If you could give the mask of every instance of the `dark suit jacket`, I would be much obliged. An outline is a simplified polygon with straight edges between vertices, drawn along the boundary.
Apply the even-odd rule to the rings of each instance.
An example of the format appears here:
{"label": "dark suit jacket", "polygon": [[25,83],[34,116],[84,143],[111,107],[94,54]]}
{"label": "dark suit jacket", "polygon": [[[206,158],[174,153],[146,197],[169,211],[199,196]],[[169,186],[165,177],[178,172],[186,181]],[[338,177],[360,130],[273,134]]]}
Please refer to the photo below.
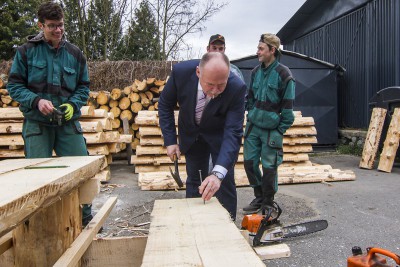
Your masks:
{"label": "dark suit jacket", "polygon": [[195,122],[195,108],[197,99],[198,85],[199,80],[196,74],[196,68],[201,60],[191,60],[183,62],[174,65],[169,79],[160,96],[158,109],[160,124],[164,138],[164,145],[167,146],[177,144],[176,132],[174,120],[173,110],[177,102],[179,105],[179,114],[178,125],[180,150],[184,155],[200,134],[207,143],[208,143],[212,151],[219,151],[217,160],[214,164],[222,166],[229,170],[236,162],[240,146],[243,133],[243,126],[246,86],[241,79],[231,72],[228,81],[227,86],[223,93],[214,99],[210,100],[204,111],[199,126]]}

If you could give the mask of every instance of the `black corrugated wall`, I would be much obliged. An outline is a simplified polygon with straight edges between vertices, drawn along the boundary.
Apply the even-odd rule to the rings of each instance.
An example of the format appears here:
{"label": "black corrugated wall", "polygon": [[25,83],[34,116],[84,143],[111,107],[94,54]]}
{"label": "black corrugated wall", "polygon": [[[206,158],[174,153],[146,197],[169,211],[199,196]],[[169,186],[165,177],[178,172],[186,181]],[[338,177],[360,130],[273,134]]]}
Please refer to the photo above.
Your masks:
{"label": "black corrugated wall", "polygon": [[285,49],[294,51],[332,63],[340,65],[346,69],[345,75],[339,84],[338,99],[338,122],[340,127],[367,128],[369,123],[370,115],[369,99],[378,91],[386,87],[400,85],[400,0],[389,0],[381,1],[377,0],[370,2],[356,10],[329,23],[285,45]]}

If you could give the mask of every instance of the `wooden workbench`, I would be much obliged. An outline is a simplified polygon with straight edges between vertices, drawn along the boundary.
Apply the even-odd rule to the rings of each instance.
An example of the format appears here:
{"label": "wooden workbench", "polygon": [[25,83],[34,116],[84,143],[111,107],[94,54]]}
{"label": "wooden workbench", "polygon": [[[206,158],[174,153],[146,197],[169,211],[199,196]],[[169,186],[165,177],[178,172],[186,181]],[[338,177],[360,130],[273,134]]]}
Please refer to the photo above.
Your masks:
{"label": "wooden workbench", "polygon": [[15,266],[52,266],[71,245],[81,232],[81,213],[79,195],[79,187],[105,167],[106,163],[104,156],[83,156],[81,157],[68,157],[33,159],[17,159],[0,161],[0,239],[8,235],[13,230],[12,238]]}

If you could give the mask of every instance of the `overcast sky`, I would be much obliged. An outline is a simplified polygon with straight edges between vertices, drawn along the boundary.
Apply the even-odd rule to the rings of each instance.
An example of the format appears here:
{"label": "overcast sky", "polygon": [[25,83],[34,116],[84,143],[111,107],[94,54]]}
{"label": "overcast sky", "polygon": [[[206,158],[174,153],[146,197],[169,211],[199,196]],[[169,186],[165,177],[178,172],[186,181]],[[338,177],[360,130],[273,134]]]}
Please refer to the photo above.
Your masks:
{"label": "overcast sky", "polygon": [[210,36],[217,33],[225,36],[226,46],[226,53],[230,60],[239,58],[255,54],[259,39],[261,34],[269,32],[276,34],[296,12],[306,0],[230,0],[228,5],[205,24],[206,30],[200,35],[194,35],[188,42],[192,44],[195,57],[199,57],[206,51],[206,47]]}

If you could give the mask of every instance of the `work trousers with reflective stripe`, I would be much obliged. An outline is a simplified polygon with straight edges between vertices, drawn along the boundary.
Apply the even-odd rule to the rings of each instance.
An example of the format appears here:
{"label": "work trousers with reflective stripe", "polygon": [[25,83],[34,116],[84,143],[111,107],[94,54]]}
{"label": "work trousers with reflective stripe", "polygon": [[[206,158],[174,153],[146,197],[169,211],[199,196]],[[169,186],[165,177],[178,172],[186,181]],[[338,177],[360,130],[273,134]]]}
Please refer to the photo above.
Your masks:
{"label": "work trousers with reflective stripe", "polygon": [[[68,122],[64,125],[60,126],[50,126],[44,125],[36,121],[28,119],[25,119],[23,125],[22,134],[24,141],[25,158],[48,158],[52,157],[53,149],[57,156],[87,156],[88,154],[86,144],[79,121],[76,120]],[[91,205],[83,205],[82,212],[83,219],[91,215]]]}
{"label": "work trousers with reflective stripe", "polygon": [[[244,144],[244,166],[250,184],[253,188],[257,187],[262,189],[262,197],[265,199],[264,204],[271,205],[274,198],[274,196],[278,189],[278,183],[277,168],[282,163],[283,157],[283,151],[282,147],[283,139],[283,135],[275,129],[262,129],[249,122],[246,124]],[[259,167],[261,161],[262,173]]]}

